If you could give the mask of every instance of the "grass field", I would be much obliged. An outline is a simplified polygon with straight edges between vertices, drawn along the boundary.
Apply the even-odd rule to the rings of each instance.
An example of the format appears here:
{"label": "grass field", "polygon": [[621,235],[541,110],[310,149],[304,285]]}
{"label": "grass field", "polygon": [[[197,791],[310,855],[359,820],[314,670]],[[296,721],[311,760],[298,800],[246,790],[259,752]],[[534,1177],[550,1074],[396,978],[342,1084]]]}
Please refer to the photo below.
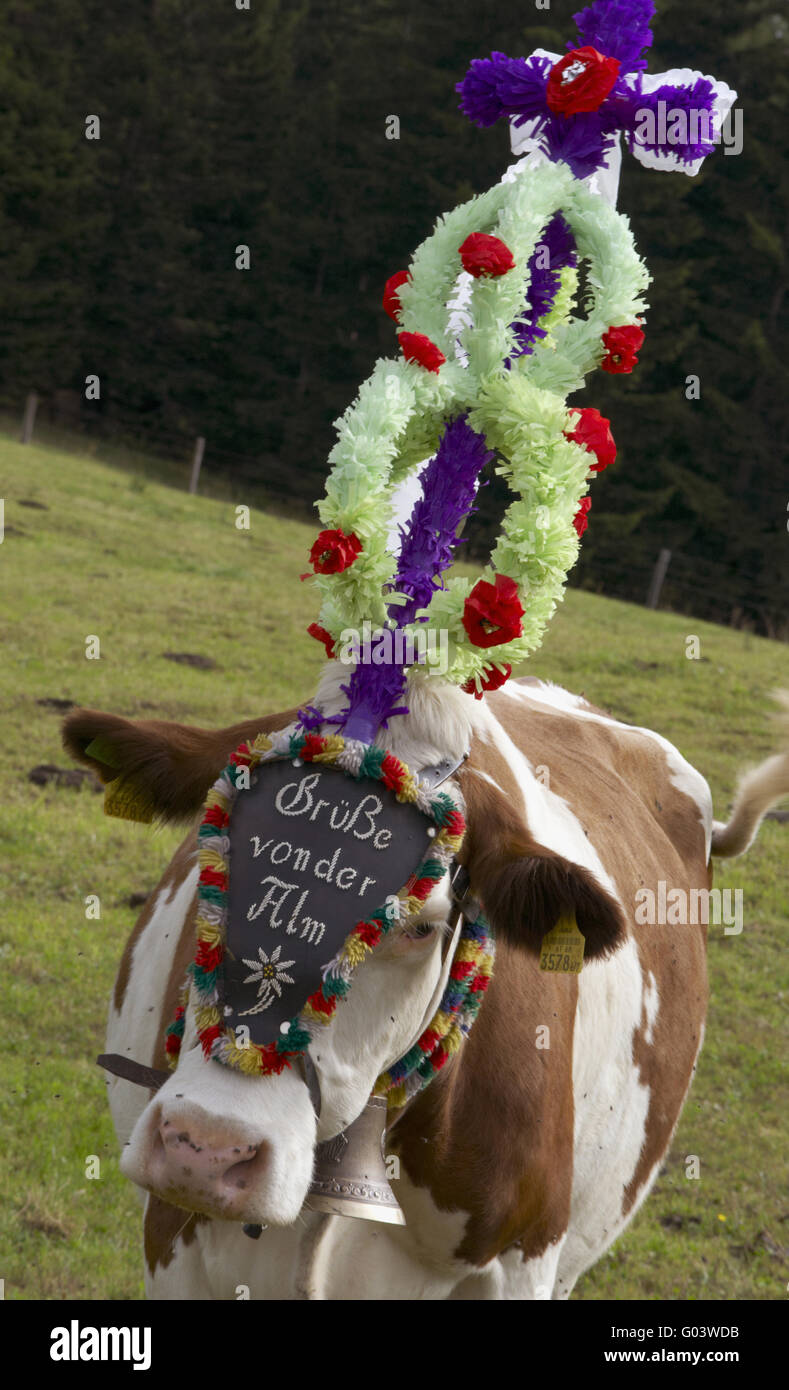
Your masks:
{"label": "grass field", "polygon": [[[104,817],[101,799],[88,787],[36,786],[27,775],[39,763],[68,764],[59,742],[60,711],[46,701],[69,701],[134,717],[159,717],[215,726],[302,701],[311,696],[323,653],[304,631],[316,616],[315,595],[298,581],[315,528],[253,510],[251,531],[238,531],[230,502],[203,500],[151,481],[144,459],[120,469],[52,449],[19,446],[0,436],[0,496],[5,498],[5,539],[0,548],[0,743],[2,758],[0,946],[5,1046],[0,1165],[0,1272],[7,1299],[140,1298],[142,1293],[139,1204],[120,1174],[102,1075],[92,1059],[102,1050],[106,1004],[123,944],[136,915],[127,899],[154,886],[179,836]],[[711,1009],[698,1074],[664,1173],[630,1230],[575,1290],[582,1299],[784,1299],[789,1278],[789,1199],[786,1180],[786,938],[789,825],[769,822],[747,859],[718,867],[715,884],[744,889],[745,929],[740,937],[710,929]],[[694,621],[571,591],[532,670],[591,698],[625,720],[651,726],[669,738],[710,780],[718,816],[724,816],[740,768],[772,751],[769,691],[789,684],[789,647]],[[174,650],[212,657],[216,670],[195,669],[163,657]],[[101,920],[86,920],[84,899],[99,894]],[[700,1180],[685,1178],[685,1156],[699,1156]],[[100,660],[85,659],[88,636],[100,637]],[[686,659],[686,637],[700,638],[700,660]],[[100,1158],[100,1178],[87,1177],[91,1155]]]}

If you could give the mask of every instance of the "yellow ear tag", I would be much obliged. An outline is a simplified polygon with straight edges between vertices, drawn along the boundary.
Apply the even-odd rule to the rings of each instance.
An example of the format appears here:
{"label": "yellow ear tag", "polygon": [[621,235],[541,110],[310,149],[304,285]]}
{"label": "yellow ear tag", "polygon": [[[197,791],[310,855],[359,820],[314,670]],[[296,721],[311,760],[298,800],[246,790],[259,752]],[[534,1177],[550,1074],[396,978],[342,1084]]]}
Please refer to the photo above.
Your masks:
{"label": "yellow ear tag", "polygon": [[106,784],[103,810],[106,815],[143,823],[151,823],[153,819],[153,812],[149,805],[133,786],[122,778],[118,778]]}
{"label": "yellow ear tag", "polygon": [[[114,768],[120,767],[117,755],[110,741],[102,737],[95,737],[84,749],[85,755],[93,759],[105,767]],[[111,779],[102,774],[102,780],[106,782]]]}
{"label": "yellow ear tag", "polygon": [[585,940],[574,919],[560,919],[554,927],[543,937],[540,954],[540,970],[553,973],[580,973],[583,963]]}

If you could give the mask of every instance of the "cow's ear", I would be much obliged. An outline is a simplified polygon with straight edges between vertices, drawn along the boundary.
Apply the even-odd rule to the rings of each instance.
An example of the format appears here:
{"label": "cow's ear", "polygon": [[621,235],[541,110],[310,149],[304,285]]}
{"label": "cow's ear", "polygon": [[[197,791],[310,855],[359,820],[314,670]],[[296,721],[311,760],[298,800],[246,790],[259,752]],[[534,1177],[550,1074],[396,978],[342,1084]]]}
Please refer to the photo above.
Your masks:
{"label": "cow's ear", "polygon": [[482,855],[468,866],[472,890],[479,899],[496,935],[539,955],[544,936],[561,920],[574,919],[585,939],[584,960],[606,957],[625,940],[626,926],[621,907],[589,870],[524,839],[521,843],[511,841],[505,850]]}
{"label": "cow's ear", "polygon": [[297,717],[295,710],[215,730],[207,730],[164,721],[134,721],[88,709],[77,709],[68,715],[63,724],[63,744],[71,756],[92,769],[106,786],[105,807],[108,813],[139,821],[181,821],[193,818],[203,804],[208,790],[226,765],[230,754],[245,740],[254,738],[258,733],[283,728]]}
{"label": "cow's ear", "polygon": [[628,933],[622,907],[588,869],[541,845],[501,792],[470,772],[462,778],[467,807],[468,829],[461,856],[469,874],[472,892],[479,899],[496,935],[512,944],[539,954],[544,936],[562,920],[574,919],[585,939],[584,960],[607,956],[622,943]]}

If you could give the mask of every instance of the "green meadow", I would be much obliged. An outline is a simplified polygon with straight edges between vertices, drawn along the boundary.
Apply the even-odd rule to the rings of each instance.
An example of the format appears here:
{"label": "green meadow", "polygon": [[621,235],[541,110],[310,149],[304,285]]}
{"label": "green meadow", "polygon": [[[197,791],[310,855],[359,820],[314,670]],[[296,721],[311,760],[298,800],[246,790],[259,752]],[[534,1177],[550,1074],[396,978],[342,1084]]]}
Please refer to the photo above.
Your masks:
{"label": "green meadow", "polygon": [[[5,498],[5,535],[0,550],[0,737],[2,774],[0,928],[4,1054],[0,1107],[0,1271],[7,1299],[142,1298],[141,1209],[132,1187],[121,1178],[102,1074],[93,1061],[103,1046],[105,1008],[123,946],[138,910],[128,900],[154,887],[180,835],[108,818],[87,779],[79,786],[29,781],[29,771],[43,764],[70,767],[60,745],[61,705],[68,701],[128,716],[220,725],[305,701],[313,692],[323,653],[305,629],[317,616],[312,586],[298,583],[315,527],[253,506],[249,531],[236,529],[235,504],[245,496],[189,497],[184,476],[156,482],[150,462],[132,452],[102,462],[54,447],[22,446],[0,436],[0,497]],[[789,825],[772,820],[746,859],[718,865],[715,885],[744,889],[745,928],[739,937],[710,928],[711,1005],[697,1078],[659,1183],[626,1234],[576,1288],[575,1299],[783,1299],[789,1278],[789,1201],[786,1177],[786,1051]],[[725,817],[739,770],[774,751],[770,691],[789,686],[789,647],[749,635],[571,590],[530,670],[584,694],[625,721],[651,726],[667,737],[709,778],[719,819]],[[210,657],[210,670],[173,661],[167,652]],[[86,918],[85,898],[99,895],[100,920]],[[100,638],[100,660],[85,659],[88,637]],[[685,1176],[689,1155],[699,1157],[700,1178]],[[699,659],[687,659],[688,636],[699,638]]]}

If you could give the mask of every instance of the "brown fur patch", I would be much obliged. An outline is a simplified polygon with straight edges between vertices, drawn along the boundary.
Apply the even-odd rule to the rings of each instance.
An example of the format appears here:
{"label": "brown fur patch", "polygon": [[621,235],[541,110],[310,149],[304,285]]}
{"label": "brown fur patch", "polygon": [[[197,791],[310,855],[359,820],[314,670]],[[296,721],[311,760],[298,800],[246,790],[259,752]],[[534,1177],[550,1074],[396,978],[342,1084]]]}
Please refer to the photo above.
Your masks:
{"label": "brown fur patch", "polygon": [[628,933],[635,939],[645,988],[652,974],[658,991],[659,1007],[650,1044],[645,1014],[633,1038],[633,1060],[650,1092],[645,1137],[639,1161],[624,1194],[623,1215],[629,1212],[659,1159],[666,1153],[692,1077],[707,1005],[706,932],[702,925],[640,925],[635,922],[636,891],[647,886],[655,892],[661,878],[672,889],[708,888],[711,884],[704,830],[696,801],[674,786],[664,750],[651,738],[618,723],[604,724],[502,698],[496,701],[496,717],[532,762],[548,766],[552,791],[566,800],[591,838],[605,870],[617,884],[628,921]]}
{"label": "brown fur patch", "polygon": [[151,1274],[155,1273],[157,1267],[166,1268],[174,1258],[176,1242],[179,1238],[186,1247],[195,1240],[197,1224],[209,1219],[195,1213],[188,1213],[163,1201],[154,1195],[149,1195],[144,1218],[144,1251],[146,1263]]}
{"label": "brown fur patch", "polygon": [[[512,1244],[519,1244],[525,1259],[538,1255],[567,1228],[570,1208],[574,1111],[571,1076],[572,1046],[577,990],[576,977],[541,974],[536,958],[504,943],[497,945],[496,969],[482,1009],[461,1053],[408,1107],[386,1140],[400,1155],[411,1182],[429,1189],[439,1210],[469,1212],[465,1234],[454,1255],[479,1267]],[[550,1049],[538,1050],[536,1027],[546,1024],[550,1027]]]}

